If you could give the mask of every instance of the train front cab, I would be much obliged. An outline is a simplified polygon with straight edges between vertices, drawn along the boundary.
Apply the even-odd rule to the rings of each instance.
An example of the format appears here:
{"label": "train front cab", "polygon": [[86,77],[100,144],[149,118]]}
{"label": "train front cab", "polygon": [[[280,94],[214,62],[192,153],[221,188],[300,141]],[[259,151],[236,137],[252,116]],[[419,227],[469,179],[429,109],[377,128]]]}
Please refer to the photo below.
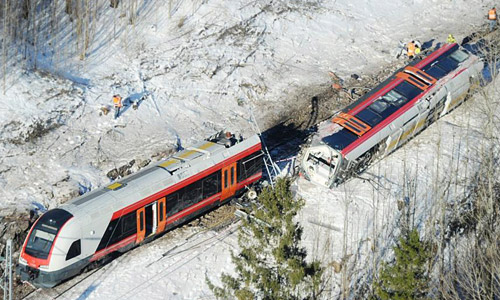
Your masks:
{"label": "train front cab", "polygon": [[63,280],[76,274],[81,270],[88,261],[80,259],[81,249],[81,242],[78,227],[71,224],[74,219],[72,214],[62,209],[54,209],[48,211],[39,218],[32,228],[27,236],[20,254],[19,263],[16,271],[21,276],[21,280],[32,282],[35,286],[47,288],[54,286]]}
{"label": "train front cab", "polygon": [[335,184],[334,181],[338,172],[340,164],[342,163],[342,156],[340,152],[326,145],[317,145],[307,149],[302,162],[302,167],[307,180],[326,187],[331,187]]}

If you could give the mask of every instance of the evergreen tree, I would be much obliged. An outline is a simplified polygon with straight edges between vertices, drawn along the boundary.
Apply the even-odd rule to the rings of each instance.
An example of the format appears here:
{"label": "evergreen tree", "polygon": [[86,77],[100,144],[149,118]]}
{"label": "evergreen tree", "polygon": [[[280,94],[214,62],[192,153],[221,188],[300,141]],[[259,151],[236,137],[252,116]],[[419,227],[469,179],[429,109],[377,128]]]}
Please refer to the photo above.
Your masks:
{"label": "evergreen tree", "polygon": [[302,237],[302,228],[293,219],[304,204],[304,199],[294,199],[290,190],[290,181],[286,179],[278,179],[274,189],[268,187],[264,189],[259,198],[260,207],[253,206],[254,216],[244,219],[238,234],[238,244],[241,250],[238,255],[231,253],[233,263],[236,268],[236,276],[222,274],[223,287],[216,287],[207,278],[207,283],[216,297],[220,299],[316,299],[321,289],[321,279],[323,271],[318,261],[306,263],[306,250],[299,245]]}
{"label": "evergreen tree", "polygon": [[390,265],[385,264],[382,268],[379,275],[379,280],[375,285],[375,293],[378,298],[383,299],[424,299],[428,289],[429,282],[429,278],[427,270],[427,264],[432,255],[430,244],[426,242],[421,241],[417,230],[413,229],[400,238],[398,244],[393,247],[395,255],[395,261]]}

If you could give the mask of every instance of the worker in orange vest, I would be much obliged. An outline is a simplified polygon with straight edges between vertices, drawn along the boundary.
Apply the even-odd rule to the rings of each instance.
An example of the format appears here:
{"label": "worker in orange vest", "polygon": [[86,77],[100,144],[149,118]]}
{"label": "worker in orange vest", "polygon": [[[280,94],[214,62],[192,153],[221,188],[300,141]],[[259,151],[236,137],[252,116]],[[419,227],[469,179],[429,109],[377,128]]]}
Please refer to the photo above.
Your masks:
{"label": "worker in orange vest", "polygon": [[490,32],[494,30],[497,23],[497,18],[496,9],[494,6],[493,8],[489,10],[488,14],[489,26]]}
{"label": "worker in orange vest", "polygon": [[118,94],[117,94],[113,96],[113,103],[115,110],[114,120],[118,118],[120,114],[120,110],[123,105],[122,104],[122,99],[120,95]]}
{"label": "worker in orange vest", "polygon": [[406,47],[407,55],[409,59],[413,59],[414,58],[416,53],[415,54],[416,47],[414,41],[412,41],[408,43]]}

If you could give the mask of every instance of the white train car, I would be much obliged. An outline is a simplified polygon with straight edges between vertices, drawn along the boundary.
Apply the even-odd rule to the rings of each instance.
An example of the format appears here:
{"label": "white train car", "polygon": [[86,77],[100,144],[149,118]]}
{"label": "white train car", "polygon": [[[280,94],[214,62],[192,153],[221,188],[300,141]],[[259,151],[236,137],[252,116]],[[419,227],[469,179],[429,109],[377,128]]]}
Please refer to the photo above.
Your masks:
{"label": "white train car", "polygon": [[330,120],[322,123],[318,126],[318,132],[313,136],[309,147],[304,150],[300,163],[301,173],[305,178],[317,184],[331,188],[345,180],[355,172],[360,172],[376,157],[387,155],[423,129],[461,103],[471,89],[477,87],[483,66],[482,60],[455,44],[446,44],[422,59],[416,60],[398,71],[354,103],[344,109]]}
{"label": "white train car", "polygon": [[92,262],[97,261],[116,251],[124,252],[133,247],[151,240],[160,234],[199,215],[208,210],[242,194],[247,186],[251,185],[262,177],[262,155],[260,138],[256,135],[244,140],[237,140],[231,135],[218,135],[175,154],[166,160],[75,199],[42,215],[33,225],[22,247],[17,270],[22,279],[41,287],[51,287],[66,279],[75,275]]}

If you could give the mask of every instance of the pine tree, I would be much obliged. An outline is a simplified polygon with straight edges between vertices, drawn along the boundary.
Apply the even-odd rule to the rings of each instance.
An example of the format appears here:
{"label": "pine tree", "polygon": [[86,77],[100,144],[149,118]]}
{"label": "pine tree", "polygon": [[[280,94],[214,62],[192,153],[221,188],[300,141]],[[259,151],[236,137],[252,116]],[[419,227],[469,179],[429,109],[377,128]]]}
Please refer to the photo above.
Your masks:
{"label": "pine tree", "polygon": [[417,230],[413,229],[399,239],[399,243],[393,247],[395,255],[395,260],[392,265],[386,264],[382,267],[379,276],[379,280],[375,285],[375,294],[380,299],[424,299],[428,289],[429,281],[429,276],[427,270],[427,264],[432,255],[430,244],[420,240],[419,234]]}
{"label": "pine tree", "polygon": [[299,245],[302,237],[302,227],[293,220],[304,204],[304,199],[294,199],[290,189],[290,181],[286,179],[278,179],[274,189],[268,187],[264,189],[259,198],[261,206],[253,208],[254,216],[244,219],[238,234],[238,244],[241,250],[239,254],[230,253],[236,270],[236,277],[226,274],[222,274],[223,287],[216,287],[207,279],[207,284],[217,298],[222,299],[315,299],[319,295],[323,271],[318,261],[306,262],[306,250]]}

